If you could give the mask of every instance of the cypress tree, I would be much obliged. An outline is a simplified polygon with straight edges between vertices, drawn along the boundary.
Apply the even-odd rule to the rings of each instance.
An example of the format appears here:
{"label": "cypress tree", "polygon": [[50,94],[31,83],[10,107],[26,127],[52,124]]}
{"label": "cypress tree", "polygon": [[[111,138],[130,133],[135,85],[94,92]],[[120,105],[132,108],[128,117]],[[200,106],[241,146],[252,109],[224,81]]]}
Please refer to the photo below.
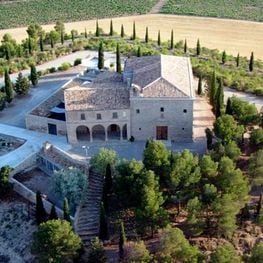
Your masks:
{"label": "cypress tree", "polygon": [[201,53],[201,49],[200,40],[198,39],[197,41],[196,54],[198,57]]}
{"label": "cypress tree", "polygon": [[126,242],[126,236],[123,222],[121,222],[120,225],[120,230],[119,245],[119,254],[120,260],[123,256],[124,248],[124,246]]}
{"label": "cypress tree", "polygon": [[7,68],[5,68],[5,72],[4,79],[5,84],[4,89],[6,97],[6,101],[9,103],[11,103],[13,98],[13,83],[11,81],[9,73],[9,69]]}
{"label": "cypress tree", "polygon": [[101,41],[99,45],[98,56],[98,67],[100,70],[104,68],[104,55],[103,42]]}
{"label": "cypress tree", "polygon": [[123,39],[125,35],[123,23],[121,26],[121,36]]}
{"label": "cypress tree", "polygon": [[40,51],[43,52],[44,50],[44,46],[42,33],[40,36],[39,43],[40,47]]}
{"label": "cypress tree", "polygon": [[240,57],[239,52],[236,58],[236,66],[239,67],[240,63]]}
{"label": "cypress tree", "polygon": [[36,194],[36,220],[38,225],[42,223],[43,222],[45,222],[47,217],[47,214],[44,207],[40,191],[37,191]]}
{"label": "cypress tree", "polygon": [[28,42],[28,46],[29,54],[32,55],[33,53],[32,41],[31,37],[29,37]]}
{"label": "cypress tree", "polygon": [[[121,60],[120,56],[119,43],[117,43],[116,54],[116,71],[119,73],[121,73],[122,69],[121,68]],[[107,175],[107,169],[106,171],[106,177]]]}
{"label": "cypress tree", "polygon": [[252,72],[254,68],[254,52],[252,52],[250,58],[249,67],[249,71]]}
{"label": "cypress tree", "polygon": [[139,46],[137,50],[137,57],[141,57],[142,55],[141,51],[141,47]]}
{"label": "cypress tree", "polygon": [[67,198],[64,198],[63,207],[63,219],[69,222],[71,222],[70,217],[69,206]]}
{"label": "cypress tree", "polygon": [[228,98],[227,100],[226,111],[225,109],[225,114],[232,115],[233,114],[232,109],[232,103],[231,98]]}
{"label": "cypress tree", "polygon": [[112,174],[111,168],[110,164],[107,164],[106,171],[105,182],[107,187],[107,191],[109,194],[112,190],[113,183]]}
{"label": "cypress tree", "polygon": [[222,54],[222,64],[225,64],[227,59],[227,56],[225,50],[224,50]]}
{"label": "cypress tree", "polygon": [[84,37],[87,39],[88,38],[87,29],[85,27]]}
{"label": "cypress tree", "polygon": [[256,216],[258,217],[260,213],[260,211],[262,207],[262,194],[260,194],[260,197],[257,204],[256,211]]}
{"label": "cypress tree", "polygon": [[148,27],[146,27],[145,39],[145,43],[148,43],[149,41],[149,36],[148,33],[149,35],[148,31]]}
{"label": "cypress tree", "polygon": [[75,33],[73,29],[71,32],[71,39],[73,44],[75,40],[75,34],[73,33]]}
{"label": "cypress tree", "polygon": [[55,206],[53,205],[55,204],[52,204],[51,211],[50,210],[49,220],[54,220],[58,219],[58,218]]}
{"label": "cypress tree", "polygon": [[110,24],[110,36],[113,36],[114,34],[113,26],[113,22],[111,19]]}
{"label": "cypress tree", "polygon": [[31,71],[30,75],[30,79],[33,86],[36,86],[38,83],[38,76],[36,68],[34,64],[33,63],[30,67]]}
{"label": "cypress tree", "polygon": [[106,212],[107,215],[109,211],[108,200],[108,189],[105,181],[103,185],[103,190],[102,201],[104,205],[104,208]]}
{"label": "cypress tree", "polygon": [[135,20],[133,23],[133,31],[132,40],[135,40],[136,38],[136,29]]}
{"label": "cypress tree", "polygon": [[198,95],[202,95],[202,77],[200,74],[198,82],[198,90],[197,91]]}
{"label": "cypress tree", "polygon": [[7,45],[4,50],[4,52],[6,60],[8,60],[8,62],[11,58],[11,54],[10,50],[9,45]]}
{"label": "cypress tree", "polygon": [[185,38],[184,47],[184,53],[186,54],[188,49],[187,44],[187,40]]}
{"label": "cypress tree", "polygon": [[100,36],[100,32],[99,28],[98,19],[96,22],[96,29],[95,36],[98,37]]}
{"label": "cypress tree", "polygon": [[52,36],[50,36],[50,43],[52,50],[54,47],[54,41]]}
{"label": "cypress tree", "polygon": [[173,49],[174,47],[174,34],[172,29],[171,34],[170,47],[170,49]]}
{"label": "cypress tree", "polygon": [[158,46],[161,46],[161,42],[160,29],[158,32],[158,38],[157,42]]}
{"label": "cypress tree", "polygon": [[207,149],[209,150],[213,149],[212,148],[213,134],[211,130],[208,128],[205,129],[205,130],[207,142]]}
{"label": "cypress tree", "polygon": [[224,108],[224,95],[222,79],[221,80],[220,78],[219,83],[216,94],[215,112],[217,118],[220,117]]}
{"label": "cypress tree", "polygon": [[212,106],[214,107],[216,91],[217,87],[216,78],[216,72],[214,71],[211,78],[210,82],[209,97],[209,101],[211,105]]}
{"label": "cypress tree", "polygon": [[102,240],[106,240],[108,237],[108,228],[107,219],[105,211],[103,202],[101,203],[100,216],[100,223],[99,234],[99,238]]}
{"label": "cypress tree", "polygon": [[61,45],[64,45],[64,33],[62,29],[60,33]]}

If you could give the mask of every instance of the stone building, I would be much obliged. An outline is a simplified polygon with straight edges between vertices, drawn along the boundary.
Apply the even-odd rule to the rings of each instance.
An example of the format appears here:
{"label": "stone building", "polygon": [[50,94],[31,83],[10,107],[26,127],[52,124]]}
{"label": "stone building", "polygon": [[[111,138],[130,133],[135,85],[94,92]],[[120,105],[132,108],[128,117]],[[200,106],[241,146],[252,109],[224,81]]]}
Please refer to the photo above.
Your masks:
{"label": "stone building", "polygon": [[145,140],[149,138],[153,138],[159,140],[168,140],[174,142],[191,141],[193,132],[193,105],[194,99],[193,76],[190,59],[185,57],[158,55],[160,56],[139,57],[127,59],[124,67],[123,74],[108,71],[102,72],[92,81],[81,84],[64,90],[64,98],[67,136],[70,143],[101,141],[114,140],[127,140],[133,136],[135,140]]}

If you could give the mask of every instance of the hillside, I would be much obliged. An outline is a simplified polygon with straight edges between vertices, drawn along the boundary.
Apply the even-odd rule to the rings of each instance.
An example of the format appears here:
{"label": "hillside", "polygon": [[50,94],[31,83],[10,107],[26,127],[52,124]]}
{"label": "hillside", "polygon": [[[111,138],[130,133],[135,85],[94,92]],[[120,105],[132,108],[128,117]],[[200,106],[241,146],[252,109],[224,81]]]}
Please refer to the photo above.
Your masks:
{"label": "hillside", "polygon": [[181,0],[168,0],[166,4],[163,7],[161,12],[168,14],[191,15],[212,17],[227,18],[247,20],[256,21],[263,21],[263,0],[233,0],[229,1],[223,0],[201,0],[197,1]]}
{"label": "hillside", "polygon": [[84,0],[62,0],[58,1],[46,0],[29,0],[25,1],[19,0],[21,1],[0,1],[0,29],[25,26],[33,22],[44,24],[52,23],[60,20],[64,22],[68,22],[99,18],[120,16],[124,15],[141,14],[149,12],[151,9],[157,2],[156,0],[146,0],[142,1],[138,0],[131,0],[127,1],[117,0],[102,0],[98,1]]}

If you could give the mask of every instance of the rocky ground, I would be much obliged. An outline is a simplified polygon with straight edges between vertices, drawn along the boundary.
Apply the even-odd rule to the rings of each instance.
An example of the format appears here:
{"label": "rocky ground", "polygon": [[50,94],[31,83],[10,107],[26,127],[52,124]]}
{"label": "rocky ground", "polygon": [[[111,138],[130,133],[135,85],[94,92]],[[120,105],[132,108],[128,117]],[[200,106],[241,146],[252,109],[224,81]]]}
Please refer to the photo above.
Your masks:
{"label": "rocky ground", "polygon": [[25,141],[21,139],[16,138],[16,137],[0,134],[0,156],[8,153],[16,149],[22,145],[23,145]]}
{"label": "rocky ground", "polygon": [[35,232],[37,226],[36,225],[30,214],[31,207],[30,204],[15,194],[13,193],[6,199],[0,201],[0,262],[11,263],[30,263],[34,261],[34,257],[30,253],[31,246],[33,233]]}

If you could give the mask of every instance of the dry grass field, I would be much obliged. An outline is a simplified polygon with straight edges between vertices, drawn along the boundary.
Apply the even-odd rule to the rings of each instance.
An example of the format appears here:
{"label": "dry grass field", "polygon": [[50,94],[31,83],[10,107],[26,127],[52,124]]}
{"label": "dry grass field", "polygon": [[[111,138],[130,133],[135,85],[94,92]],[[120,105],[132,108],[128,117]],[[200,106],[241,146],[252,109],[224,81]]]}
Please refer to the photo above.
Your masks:
{"label": "dry grass field", "polygon": [[[144,37],[145,33],[145,27],[148,26],[150,38],[156,39],[158,30],[161,30],[161,35],[162,41],[170,39],[170,29],[174,29],[175,40],[177,41],[187,39],[189,47],[195,47],[197,39],[198,37],[200,40],[202,45],[209,48],[216,48],[220,50],[225,50],[229,53],[235,55],[239,52],[243,56],[249,56],[253,50],[257,59],[263,59],[263,50],[262,46],[263,40],[263,23],[246,21],[223,19],[183,16],[154,14],[151,15],[134,16],[113,18],[114,30],[119,33],[121,24],[123,24],[125,29],[125,34],[131,34],[133,21],[137,22],[136,23],[137,36]],[[89,31],[95,32],[95,20],[88,20],[90,21],[85,21],[69,23],[66,24],[66,29],[68,32],[73,29],[83,32],[86,26],[88,32]],[[8,32],[14,36],[19,42],[26,37],[26,28],[15,28],[15,29],[0,30],[0,39],[3,35],[3,34]],[[109,30],[110,19],[103,19],[99,20],[100,27],[107,33]],[[42,27],[47,31],[52,29],[54,25],[46,25]]]}

